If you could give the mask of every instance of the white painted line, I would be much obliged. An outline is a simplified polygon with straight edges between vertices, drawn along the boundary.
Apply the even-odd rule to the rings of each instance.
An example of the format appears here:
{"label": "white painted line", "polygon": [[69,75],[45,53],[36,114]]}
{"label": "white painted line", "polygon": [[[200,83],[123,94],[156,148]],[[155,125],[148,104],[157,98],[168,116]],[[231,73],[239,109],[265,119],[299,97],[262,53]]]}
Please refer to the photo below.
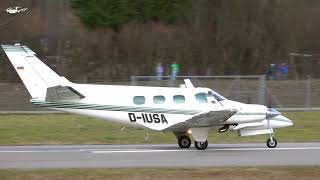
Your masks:
{"label": "white painted line", "polygon": [[[103,148],[105,149],[74,149],[66,150],[60,149],[62,150],[0,150],[0,153],[52,153],[69,152],[89,152],[98,151],[96,152],[105,151],[110,151],[119,152],[124,151],[122,152],[127,152],[134,151],[132,152],[144,151],[148,149],[145,149],[111,149],[107,149]],[[157,150],[160,151],[171,151],[169,150]],[[183,151],[182,150],[176,150],[173,151]],[[186,151],[188,151],[187,149]]]}
{"label": "white painted line", "polygon": [[108,153],[144,153],[159,152],[193,152],[196,150],[122,150],[118,151],[110,150],[107,150],[103,151],[91,151],[91,153],[99,154]]}
{"label": "white painted line", "polygon": [[201,151],[194,149],[189,149],[184,150],[180,149],[84,149],[56,150],[4,150],[0,151],[0,153],[53,153],[74,152],[88,152],[97,154],[110,153],[145,153],[176,152],[198,152],[219,151],[266,151],[287,150],[320,150],[320,147],[294,147],[290,148],[225,148],[213,149],[209,149],[202,151]]}
{"label": "white painted line", "polygon": [[[104,151],[107,149],[74,149],[66,150],[60,149],[62,150],[51,150],[47,149],[49,150],[0,150],[0,153],[51,153],[68,152],[84,152],[89,151],[87,152],[96,151]],[[108,149],[106,150],[121,151],[137,151],[142,149]]]}
{"label": "white painted line", "polygon": [[[131,148],[122,148],[124,149],[120,148],[112,148],[108,149],[104,148],[95,148],[97,149],[93,148],[89,148],[91,149],[80,149],[80,151],[104,151],[108,150],[119,151],[127,151],[138,150],[136,151],[140,150],[144,150],[142,149],[135,148],[129,149]],[[145,150],[146,150],[148,149],[143,149]]]}
{"label": "white painted line", "polygon": [[267,151],[286,150],[320,150],[320,147],[297,147],[293,148],[237,148],[219,149],[209,149],[202,151],[192,149],[192,150],[151,150],[118,150],[120,151],[112,150],[104,150],[92,151],[90,152],[95,154],[112,153],[147,153],[166,152],[199,152],[218,151]]}
{"label": "white painted line", "polygon": [[0,153],[52,153],[59,152],[57,153],[62,152],[77,152],[82,150],[3,150],[5,151],[0,151]]}
{"label": "white painted line", "polygon": [[235,148],[221,149],[223,148],[219,149],[209,149],[207,150],[216,151],[266,151],[271,150],[269,151],[276,150],[320,150],[320,147],[293,147],[289,148]]}

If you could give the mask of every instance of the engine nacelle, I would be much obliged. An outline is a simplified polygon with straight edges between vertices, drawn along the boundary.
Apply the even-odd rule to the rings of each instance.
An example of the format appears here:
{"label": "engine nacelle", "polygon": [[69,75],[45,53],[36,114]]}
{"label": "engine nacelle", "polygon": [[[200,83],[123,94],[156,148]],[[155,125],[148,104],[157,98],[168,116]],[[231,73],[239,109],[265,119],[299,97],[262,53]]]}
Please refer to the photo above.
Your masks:
{"label": "engine nacelle", "polygon": [[273,129],[271,128],[267,129],[243,129],[239,130],[240,135],[243,136],[251,136],[256,135],[269,134],[273,134]]}

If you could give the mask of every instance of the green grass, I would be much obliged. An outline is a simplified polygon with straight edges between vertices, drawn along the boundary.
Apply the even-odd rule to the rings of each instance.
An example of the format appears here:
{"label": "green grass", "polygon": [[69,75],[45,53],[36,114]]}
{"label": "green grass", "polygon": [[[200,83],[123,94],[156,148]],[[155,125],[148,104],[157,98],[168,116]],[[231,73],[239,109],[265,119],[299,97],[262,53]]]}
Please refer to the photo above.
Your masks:
{"label": "green grass", "polygon": [[[104,121],[81,116],[61,114],[51,114],[47,115],[0,115],[0,145],[20,145],[43,144],[129,144],[142,143],[146,144],[153,143],[176,143],[175,136],[171,133],[166,133],[151,131],[149,131],[149,140],[145,140],[146,132],[145,130],[139,130],[132,128],[127,128],[121,132],[121,125]],[[320,141],[320,112],[291,112],[283,114],[294,121],[294,126],[276,130],[276,137],[279,142],[285,142]],[[235,133],[229,132],[220,134],[215,131],[209,133],[209,143],[216,143],[243,142],[265,142],[267,135],[247,137],[240,137]]]}
{"label": "green grass", "polygon": [[26,180],[30,179],[35,180],[62,180],[75,179],[79,180],[88,179],[110,179],[117,180],[124,179],[143,180],[150,179],[169,180],[182,179],[186,180],[193,179],[199,179],[203,180],[216,179],[222,180],[226,179],[233,180],[245,180],[250,179],[261,180],[280,179],[278,180],[287,179],[293,180],[308,179],[319,179],[320,175],[320,166],[306,166],[304,167],[292,166],[290,167],[238,167],[216,168],[189,168],[167,169],[59,169],[27,170],[0,170],[0,180],[19,179]]}

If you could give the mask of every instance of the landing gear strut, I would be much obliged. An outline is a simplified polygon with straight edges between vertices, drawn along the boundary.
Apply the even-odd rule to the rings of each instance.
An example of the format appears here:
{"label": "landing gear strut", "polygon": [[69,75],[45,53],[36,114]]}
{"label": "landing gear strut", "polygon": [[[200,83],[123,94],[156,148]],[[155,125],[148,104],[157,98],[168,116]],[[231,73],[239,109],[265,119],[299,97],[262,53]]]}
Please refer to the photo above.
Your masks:
{"label": "landing gear strut", "polygon": [[208,146],[208,141],[207,140],[203,142],[194,141],[196,142],[194,143],[197,150],[205,150]]}
{"label": "landing gear strut", "polygon": [[266,143],[269,148],[275,148],[277,145],[277,140],[276,139],[271,136],[273,135],[270,135],[270,137],[267,141]]}
{"label": "landing gear strut", "polygon": [[184,148],[185,149],[190,147],[191,145],[191,140],[188,136],[184,135],[180,136],[178,139],[178,143],[180,148]]}

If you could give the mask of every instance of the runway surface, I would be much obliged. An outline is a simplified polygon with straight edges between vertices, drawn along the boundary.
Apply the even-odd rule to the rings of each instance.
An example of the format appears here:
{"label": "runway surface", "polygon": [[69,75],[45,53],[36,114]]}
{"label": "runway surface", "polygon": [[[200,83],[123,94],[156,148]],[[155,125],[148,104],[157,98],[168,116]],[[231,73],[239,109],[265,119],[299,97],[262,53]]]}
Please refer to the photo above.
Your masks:
{"label": "runway surface", "polygon": [[89,168],[97,167],[104,168],[124,168],[147,167],[200,167],[233,166],[280,165],[320,165],[320,143],[280,143],[277,148],[273,149],[266,148],[265,144],[213,144],[209,145],[208,149],[204,151],[199,151],[192,147],[187,150],[180,150],[177,145],[173,144],[149,145],[94,145],[38,146],[0,146],[0,168],[4,169],[11,168]]}

